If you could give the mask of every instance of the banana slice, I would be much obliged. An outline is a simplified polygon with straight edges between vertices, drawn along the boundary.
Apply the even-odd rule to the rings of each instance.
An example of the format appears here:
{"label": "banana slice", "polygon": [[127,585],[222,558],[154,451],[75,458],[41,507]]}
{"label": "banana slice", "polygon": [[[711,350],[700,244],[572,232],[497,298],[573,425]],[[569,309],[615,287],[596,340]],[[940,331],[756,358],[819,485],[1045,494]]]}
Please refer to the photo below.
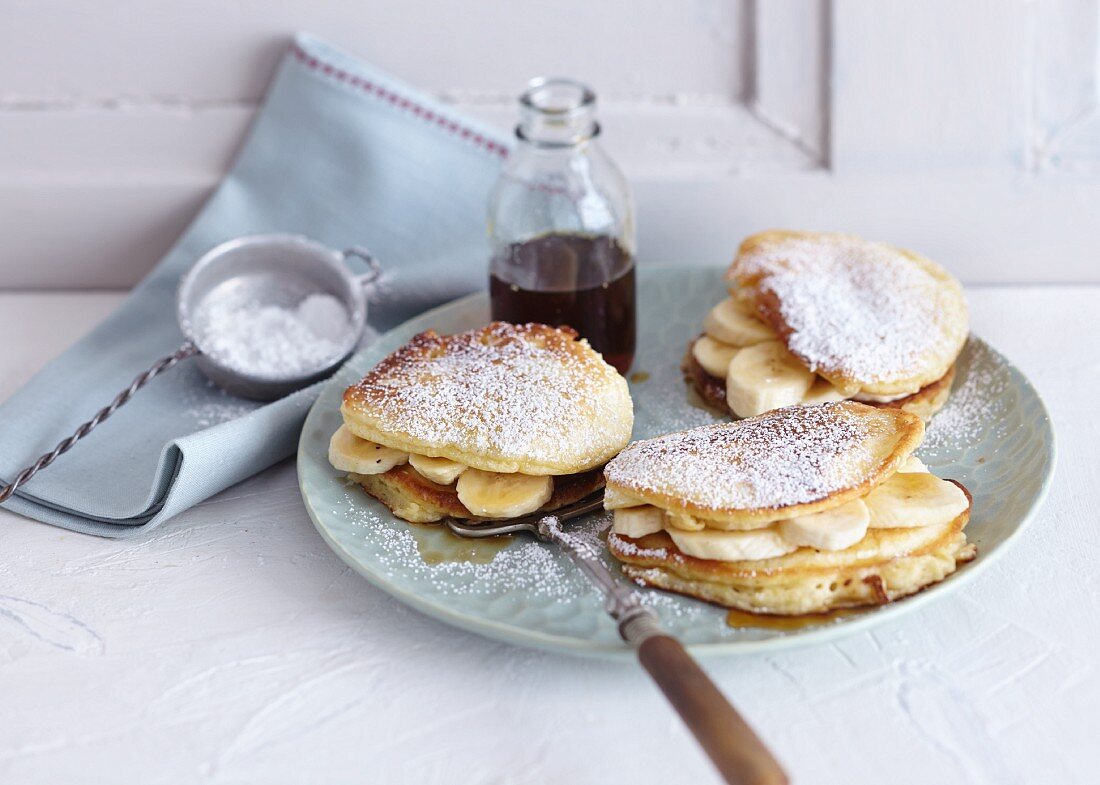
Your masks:
{"label": "banana slice", "polygon": [[794,551],[798,546],[789,542],[774,528],[735,532],[706,529],[700,531],[690,532],[669,528],[668,533],[680,551],[696,558],[721,561],[759,560],[781,556]]}
{"label": "banana slice", "polygon": [[637,506],[645,503],[628,495],[613,487],[605,487],[604,504],[604,508],[608,510]]}
{"label": "banana slice", "polygon": [[663,530],[665,522],[665,512],[650,505],[625,508],[615,510],[612,529],[615,533],[632,538],[638,538]]}
{"label": "banana slice", "polygon": [[778,524],[779,531],[786,540],[796,545],[811,547],[819,550],[834,551],[842,550],[860,541],[868,531],[869,513],[867,506],[858,499],[838,507],[819,513],[787,519]]}
{"label": "banana slice", "polygon": [[889,395],[878,395],[859,392],[855,392],[852,397],[857,401],[871,403],[887,403],[899,400],[908,397],[917,391],[912,391]]}
{"label": "banana slice", "polygon": [[896,474],[863,498],[870,512],[870,528],[903,528],[942,525],[950,522],[967,509],[969,505],[966,495],[959,487],[930,473],[918,472]]}
{"label": "banana slice", "polygon": [[441,485],[450,485],[469,467],[465,465],[442,457],[433,457],[411,454],[409,458],[409,463],[419,473],[426,478]]}
{"label": "banana slice", "polygon": [[774,331],[767,325],[758,319],[748,306],[731,297],[719,303],[706,316],[704,322],[704,332],[714,340],[737,347],[745,347],[776,339]]}
{"label": "banana slice", "polygon": [[734,414],[742,418],[751,417],[778,408],[800,403],[813,384],[816,375],[811,372],[778,341],[768,341],[741,349],[730,362],[726,380],[727,401]]}
{"label": "banana slice", "polygon": [[475,516],[490,518],[509,518],[521,516],[538,510],[550,499],[553,489],[552,477],[546,476],[534,476],[517,473],[503,474],[469,468],[458,477],[456,489],[460,502]]}
{"label": "banana slice", "polygon": [[666,514],[666,522],[672,527],[686,531],[698,531],[705,528],[705,524],[700,520],[685,512],[679,511],[668,511]]}
{"label": "banana slice", "polygon": [[365,475],[383,473],[399,465],[405,464],[409,459],[409,454],[355,436],[344,424],[331,437],[328,456],[329,461],[337,470]]}
{"label": "banana slice", "polygon": [[914,473],[919,472],[928,473],[929,469],[920,459],[912,455],[896,470],[900,473]]}
{"label": "banana slice", "polygon": [[694,342],[692,346],[692,355],[702,368],[711,375],[725,380],[730,360],[739,351],[738,347],[722,343],[705,334]]}
{"label": "banana slice", "polygon": [[801,400],[801,404],[807,406],[820,404],[828,402],[840,401],[846,398],[832,383],[820,376],[815,376],[814,380],[810,388]]}

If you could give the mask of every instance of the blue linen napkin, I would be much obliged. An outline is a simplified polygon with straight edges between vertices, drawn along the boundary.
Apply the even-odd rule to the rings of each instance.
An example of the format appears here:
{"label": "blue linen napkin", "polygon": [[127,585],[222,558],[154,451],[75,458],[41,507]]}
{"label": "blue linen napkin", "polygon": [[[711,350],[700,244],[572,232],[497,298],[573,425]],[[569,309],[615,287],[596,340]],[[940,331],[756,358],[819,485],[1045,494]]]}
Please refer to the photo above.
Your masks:
{"label": "blue linen napkin", "polygon": [[[338,249],[358,244],[369,248],[386,268],[385,291],[370,308],[369,323],[384,331],[420,311],[485,285],[488,259],[485,218],[488,195],[509,148],[497,133],[311,35],[299,34],[286,54],[233,167],[184,235],[111,317],[57,359],[0,407],[0,478],[5,482],[71,432],[157,358],[172,352],[184,340],[175,321],[175,292],[180,277],[208,248],[238,235],[276,231],[302,233]],[[24,485],[5,508],[71,530],[110,537],[134,536],[293,453],[308,408],[320,390],[317,385],[265,406],[232,397],[210,384],[189,360],[157,378],[69,452]]]}

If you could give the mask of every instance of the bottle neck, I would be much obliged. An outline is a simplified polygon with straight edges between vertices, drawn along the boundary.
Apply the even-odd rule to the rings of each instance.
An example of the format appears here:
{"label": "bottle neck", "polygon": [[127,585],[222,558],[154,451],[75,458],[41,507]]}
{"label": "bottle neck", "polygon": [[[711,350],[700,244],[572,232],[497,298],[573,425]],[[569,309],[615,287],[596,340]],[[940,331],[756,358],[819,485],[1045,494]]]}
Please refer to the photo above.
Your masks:
{"label": "bottle neck", "polygon": [[595,93],[585,85],[574,80],[562,78],[539,78],[531,81],[520,99],[521,109],[520,122],[516,129],[516,136],[522,142],[541,149],[567,149],[576,147],[596,137],[601,132],[595,117]]}

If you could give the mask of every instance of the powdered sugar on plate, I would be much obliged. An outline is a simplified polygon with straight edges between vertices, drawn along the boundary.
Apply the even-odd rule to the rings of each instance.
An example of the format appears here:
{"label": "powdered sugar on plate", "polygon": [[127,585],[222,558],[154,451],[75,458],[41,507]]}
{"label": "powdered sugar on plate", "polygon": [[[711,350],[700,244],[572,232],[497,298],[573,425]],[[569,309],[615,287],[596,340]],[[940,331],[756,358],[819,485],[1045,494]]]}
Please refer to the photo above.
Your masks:
{"label": "powdered sugar on plate", "polygon": [[960,360],[960,375],[944,408],[933,417],[926,430],[925,439],[917,452],[923,458],[936,463],[942,454],[967,450],[990,435],[1000,438],[1004,436],[1003,425],[1007,408],[1012,404],[1007,394],[1010,381],[1005,363],[997,358],[985,342],[970,340]]}
{"label": "powdered sugar on plate", "polygon": [[[593,594],[596,602],[603,601],[598,591],[557,547],[524,535],[517,536],[491,560],[484,563],[462,560],[428,563],[422,557],[410,524],[379,516],[371,509],[376,503],[366,497],[362,490],[350,482],[346,488],[347,511],[364,536],[384,547],[380,561],[387,576],[422,581],[443,596],[476,596],[490,598],[519,595],[568,607],[587,594]],[[615,575],[621,570],[602,541],[611,523],[610,513],[604,513],[565,523],[562,528],[585,545]],[[638,590],[639,600],[659,610],[664,617],[688,618],[708,612],[706,605],[647,590]],[[434,525],[418,525],[422,532],[433,533]],[[440,529],[437,533],[442,536],[450,536]]]}
{"label": "powdered sugar on plate", "polygon": [[790,330],[786,344],[812,371],[839,374],[854,381],[869,384],[905,381],[924,372],[928,365],[949,361],[965,339],[966,313],[961,288],[953,281],[939,280],[917,262],[890,247],[842,235],[818,235],[807,237],[786,237],[761,244],[740,256],[733,269],[740,279],[759,279],[758,291],[774,296],[783,322]]}

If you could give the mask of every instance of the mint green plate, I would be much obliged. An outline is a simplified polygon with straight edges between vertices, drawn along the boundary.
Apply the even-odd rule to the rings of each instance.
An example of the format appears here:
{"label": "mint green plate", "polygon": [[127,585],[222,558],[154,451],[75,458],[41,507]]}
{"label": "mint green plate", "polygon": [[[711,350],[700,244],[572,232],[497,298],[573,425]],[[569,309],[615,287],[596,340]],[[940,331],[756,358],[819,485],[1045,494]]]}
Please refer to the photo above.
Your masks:
{"label": "mint green plate", "polygon": [[[306,419],[298,450],[299,482],[307,510],[322,537],[347,564],[376,586],[418,610],[459,627],[512,643],[594,655],[629,654],[603,610],[600,596],[556,549],[530,539],[471,546],[438,527],[412,526],[394,518],[385,507],[345,480],[326,460],[328,438],[342,422],[338,411],[343,390],[382,358],[424,329],[447,333],[478,327],[488,320],[487,296],[479,293],[430,311],[385,334],[372,346],[356,355],[329,381]],[[739,654],[819,642],[885,622],[961,587],[1003,553],[1036,510],[1048,487],[1054,464],[1054,442],[1049,416],[1034,388],[1018,370],[981,340],[973,336],[961,357],[951,400],[933,420],[919,454],[937,475],[961,480],[975,497],[967,535],[979,548],[979,558],[941,583],[907,599],[816,627],[789,631],[727,627],[723,609],[654,590],[638,589],[641,596],[658,611],[667,627],[697,654]],[[720,417],[691,404],[678,364],[689,340],[698,333],[703,313],[726,295],[720,270],[713,268],[650,268],[640,270],[638,352],[632,372],[631,390],[635,405],[634,438],[644,438],[715,421]],[[576,524],[582,535],[595,541],[609,520],[604,514]]]}

